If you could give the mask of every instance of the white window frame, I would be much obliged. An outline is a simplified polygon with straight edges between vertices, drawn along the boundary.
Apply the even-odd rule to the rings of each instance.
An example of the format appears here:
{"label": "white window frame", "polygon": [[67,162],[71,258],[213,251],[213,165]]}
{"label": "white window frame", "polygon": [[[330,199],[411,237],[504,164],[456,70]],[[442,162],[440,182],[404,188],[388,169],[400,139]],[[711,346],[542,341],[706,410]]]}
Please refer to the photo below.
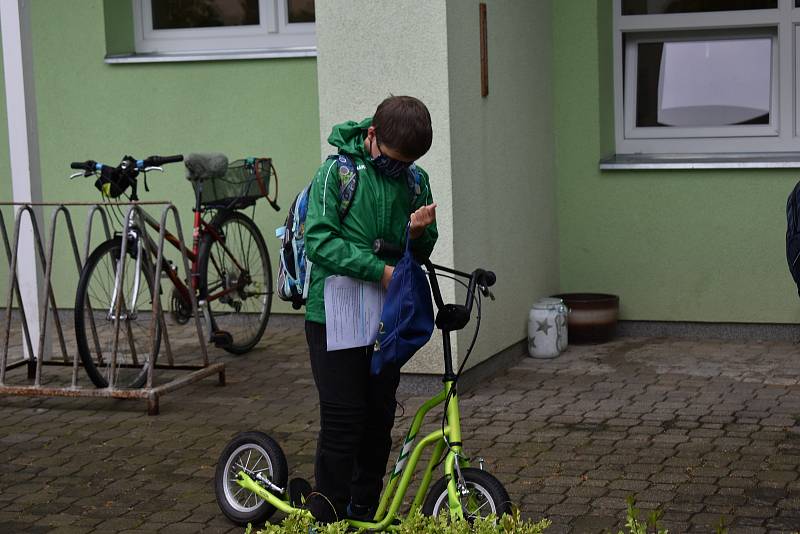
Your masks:
{"label": "white window frame", "polygon": [[316,36],[314,23],[289,23],[287,0],[259,0],[260,21],[258,25],[209,28],[196,28],[157,30],[153,29],[152,7],[150,0],[132,0],[134,18],[135,46],[137,54],[185,55],[190,54],[204,55],[221,53],[225,54],[248,53],[261,51],[280,56],[308,56],[316,53]]}
{"label": "white window frame", "polygon": [[[621,15],[622,0],[613,0],[614,106],[616,153],[621,154],[694,154],[800,152],[800,111],[798,107],[800,80],[797,74],[800,70],[800,30],[800,8],[794,8],[794,0],[778,0],[778,9],[647,15]],[[773,35],[772,96],[769,125],[743,125],[707,128],[653,127],[635,127],[636,91],[636,55],[638,43],[666,40],[738,38]]]}

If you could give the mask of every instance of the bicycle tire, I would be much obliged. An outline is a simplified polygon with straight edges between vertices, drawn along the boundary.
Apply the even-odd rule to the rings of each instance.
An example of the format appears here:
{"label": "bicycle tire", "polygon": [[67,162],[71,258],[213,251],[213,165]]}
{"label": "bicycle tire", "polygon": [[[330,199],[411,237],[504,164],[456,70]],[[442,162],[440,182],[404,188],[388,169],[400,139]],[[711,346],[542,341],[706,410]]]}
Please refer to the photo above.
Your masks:
{"label": "bicycle tire", "polygon": [[[285,455],[276,441],[266,434],[255,431],[238,433],[225,447],[221,453],[216,467],[214,481],[215,495],[219,508],[227,518],[238,525],[245,526],[249,523],[262,526],[275,511],[275,507],[239,486],[236,482],[236,475],[240,469],[263,472],[268,471],[267,478],[277,486],[285,489],[288,477],[288,468]],[[262,459],[266,460],[264,469],[256,470]]]}
{"label": "bicycle tire", "polygon": [[[238,291],[229,300],[217,299],[206,304],[215,331],[222,330],[231,334],[232,342],[222,347],[232,354],[243,354],[251,350],[261,339],[269,321],[273,294],[273,284],[270,258],[263,236],[253,220],[238,211],[220,210],[210,224],[224,237],[226,246],[230,249],[235,247],[236,240],[243,241],[245,237],[242,232],[246,231],[252,239],[245,258],[240,253],[236,260],[246,268],[254,279],[242,289],[252,288],[257,292],[250,294],[243,290]],[[210,293],[229,285],[229,278],[238,276],[237,268],[227,261],[225,252],[211,234],[207,233],[202,238],[198,254],[199,291],[201,300],[207,300]],[[252,270],[251,254],[255,252],[260,260],[260,274]],[[242,308],[247,303],[248,307],[257,306],[258,317],[247,317],[251,312]],[[237,317],[243,324],[246,319],[250,326],[236,327]],[[213,272],[210,280],[209,263],[211,259]],[[260,305],[252,297],[262,296]],[[234,223],[239,227],[237,232],[233,228]]]}
{"label": "bicycle tire", "polygon": [[[107,312],[103,315],[103,310],[110,309],[113,290],[113,275],[120,257],[122,238],[113,238],[100,244],[88,258],[81,272],[77,290],[74,312],[74,321],[77,349],[86,372],[93,384],[98,388],[108,387],[111,362],[103,359],[103,353],[110,354],[113,342],[114,321]],[[161,339],[161,325],[156,323],[156,352],[150,356],[152,339],[149,332],[151,316],[150,311],[138,314],[131,319],[126,312],[126,320],[120,326],[117,363],[131,367],[118,367],[114,386],[121,388],[140,388],[145,384],[150,363],[156,361]],[[140,285],[137,302],[141,294],[152,306],[153,268],[149,262],[141,261],[141,271],[146,283]],[[87,324],[89,309],[95,314],[94,323],[99,336],[96,344],[91,332],[91,324]],[[96,285],[105,290],[108,302],[99,302],[103,297],[97,295]],[[111,277],[111,287],[100,282],[102,273]],[[134,242],[129,242],[127,256],[135,260],[135,253],[130,249]],[[135,362],[130,348],[131,342],[136,350],[137,357]],[[129,325],[133,334],[130,341],[127,335]],[[141,315],[142,321],[133,324]],[[131,280],[129,271],[125,280]],[[137,336],[141,331],[147,334]],[[129,296],[131,291],[123,291]],[[147,288],[143,294],[143,285]],[[90,299],[88,293],[94,293]],[[92,305],[92,299],[97,301]]]}
{"label": "bicycle tire", "polygon": [[[462,468],[462,472],[469,494],[462,497],[462,510],[467,503],[467,508],[471,507],[473,502],[477,504],[479,508],[471,510],[464,509],[464,516],[469,522],[479,516],[484,517],[492,513],[497,517],[511,512],[511,503],[507,491],[499,480],[488,472],[474,468]],[[446,477],[442,477],[431,486],[423,504],[422,513],[429,516],[437,516],[441,514],[449,514],[449,503]],[[482,508],[489,505],[486,509]],[[483,500],[483,504],[479,503]]]}

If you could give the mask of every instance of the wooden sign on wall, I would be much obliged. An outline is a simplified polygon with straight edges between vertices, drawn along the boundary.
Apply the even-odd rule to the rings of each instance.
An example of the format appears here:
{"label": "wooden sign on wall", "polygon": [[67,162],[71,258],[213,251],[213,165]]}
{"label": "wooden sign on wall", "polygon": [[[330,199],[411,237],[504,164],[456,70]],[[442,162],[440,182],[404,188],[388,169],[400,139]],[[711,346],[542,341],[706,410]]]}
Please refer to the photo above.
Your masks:
{"label": "wooden sign on wall", "polygon": [[488,60],[487,37],[487,16],[486,3],[479,3],[479,10],[480,36],[480,53],[481,75],[481,96],[484,97],[488,96]]}

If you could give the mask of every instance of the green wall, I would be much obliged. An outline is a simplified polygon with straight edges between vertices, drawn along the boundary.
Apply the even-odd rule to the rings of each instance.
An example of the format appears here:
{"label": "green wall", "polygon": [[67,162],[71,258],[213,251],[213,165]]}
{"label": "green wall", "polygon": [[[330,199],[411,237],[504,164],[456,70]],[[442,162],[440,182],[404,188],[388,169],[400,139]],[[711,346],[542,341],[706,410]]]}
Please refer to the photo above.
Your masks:
{"label": "green wall", "polygon": [[562,291],[597,291],[617,293],[621,299],[621,318],[632,320],[793,323],[800,321],[800,304],[785,261],[785,201],[798,177],[798,170],[599,171],[598,161],[613,144],[613,127],[608,106],[608,40],[610,3],[593,0],[553,1],[555,141]]}
{"label": "green wall", "polygon": [[[528,313],[536,299],[558,292],[559,287],[558,236],[556,220],[556,186],[554,178],[551,5],[550,1],[511,0],[487,4],[488,97],[481,97],[480,80],[479,1],[448,1],[448,53],[451,129],[454,264],[463,271],[481,267],[497,272],[496,301],[485,299],[480,337],[468,365],[473,366],[526,337]],[[459,356],[463,358],[473,336],[472,326],[458,333]],[[463,302],[464,293],[459,287],[458,302]]]}
{"label": "green wall", "polygon": [[[319,121],[315,58],[107,65],[103,61],[107,48],[105,7],[127,7],[127,0],[32,0],[32,32],[43,189],[45,201],[96,201],[100,198],[90,179],[69,180],[69,161],[94,159],[115,165],[125,153],[143,158],[147,155],[218,151],[234,159],[245,156],[271,156],[279,173],[281,213],[276,213],[264,203],[259,203],[255,218],[267,240],[275,270],[275,253],[278,244],[273,229],[281,224],[295,193],[308,181],[319,164]],[[171,200],[180,208],[184,231],[190,241],[193,196],[190,184],[184,178],[183,165],[171,165],[164,174],[152,173],[149,178],[150,194],[140,186],[141,200]],[[68,242],[63,239],[56,288],[61,306],[71,306],[77,279]],[[0,134],[0,200],[11,200],[6,128]],[[74,208],[76,230],[82,245],[86,208]],[[117,51],[127,40],[118,36],[109,45]],[[0,122],[5,123],[5,105],[0,112]],[[290,310],[278,301],[276,311]],[[8,271],[0,270],[0,278],[4,279]]]}
{"label": "green wall", "polygon": [[[553,94],[560,272],[561,291],[605,291],[620,294],[623,319],[794,323],[800,319],[800,307],[784,261],[784,204],[798,174],[795,170],[643,171],[600,172],[597,161],[613,147],[608,81],[607,33],[598,28],[608,28],[607,2],[572,0],[552,2]],[[280,223],[294,193],[306,182],[319,164],[319,113],[315,59],[297,59],[154,64],[107,65],[102,60],[108,50],[105,5],[114,5],[121,0],[32,0],[32,24],[44,197],[48,201],[97,200],[99,196],[87,180],[68,181],[69,161],[92,158],[114,163],[125,153],[142,155],[215,150],[234,156],[272,155],[280,174],[282,213],[276,214],[261,204],[256,217],[273,252],[278,242],[269,236]],[[191,191],[178,165],[162,175],[152,177],[149,199],[170,199],[180,206],[186,228],[190,220]],[[60,305],[70,304],[76,279],[67,244],[62,242],[56,280]],[[0,200],[11,200],[6,128],[0,130]],[[82,241],[85,208],[75,209],[76,228]],[[114,52],[130,40],[115,34],[110,45]],[[508,157],[526,157],[511,142]],[[458,257],[467,262],[470,255],[459,246]],[[533,75],[545,80],[550,74],[546,68]],[[5,272],[0,271],[0,294],[4,294]],[[0,121],[5,122],[5,106],[1,107]],[[289,310],[277,302],[277,311]]]}

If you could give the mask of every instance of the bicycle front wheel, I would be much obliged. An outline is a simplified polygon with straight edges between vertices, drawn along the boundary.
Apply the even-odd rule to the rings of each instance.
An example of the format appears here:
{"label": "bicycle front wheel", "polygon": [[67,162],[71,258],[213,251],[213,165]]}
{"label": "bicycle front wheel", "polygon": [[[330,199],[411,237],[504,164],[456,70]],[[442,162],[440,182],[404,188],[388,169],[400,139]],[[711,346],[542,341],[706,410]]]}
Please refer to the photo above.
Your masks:
{"label": "bicycle front wheel", "polygon": [[263,236],[252,219],[237,211],[220,211],[211,223],[219,238],[211,233],[204,234],[199,250],[198,267],[200,278],[200,297],[206,301],[214,330],[230,333],[233,341],[223,347],[226,351],[236,354],[246,353],[259,342],[267,325],[271,309],[273,290],[271,266],[269,256]]}
{"label": "bicycle front wheel", "polygon": [[[87,374],[97,388],[108,387],[112,377],[112,354],[116,331],[115,323],[116,309],[114,293],[122,242],[120,238],[114,238],[99,245],[89,257],[81,272],[75,301],[74,318],[77,348]],[[143,257],[138,261],[137,256],[145,254],[136,251],[136,242],[132,240],[128,242],[122,285],[116,363],[113,373],[113,386],[123,388],[138,388],[144,385],[150,365],[155,362],[161,337],[160,324],[156,324],[156,351],[152,355],[151,321],[153,277],[152,265]]]}

